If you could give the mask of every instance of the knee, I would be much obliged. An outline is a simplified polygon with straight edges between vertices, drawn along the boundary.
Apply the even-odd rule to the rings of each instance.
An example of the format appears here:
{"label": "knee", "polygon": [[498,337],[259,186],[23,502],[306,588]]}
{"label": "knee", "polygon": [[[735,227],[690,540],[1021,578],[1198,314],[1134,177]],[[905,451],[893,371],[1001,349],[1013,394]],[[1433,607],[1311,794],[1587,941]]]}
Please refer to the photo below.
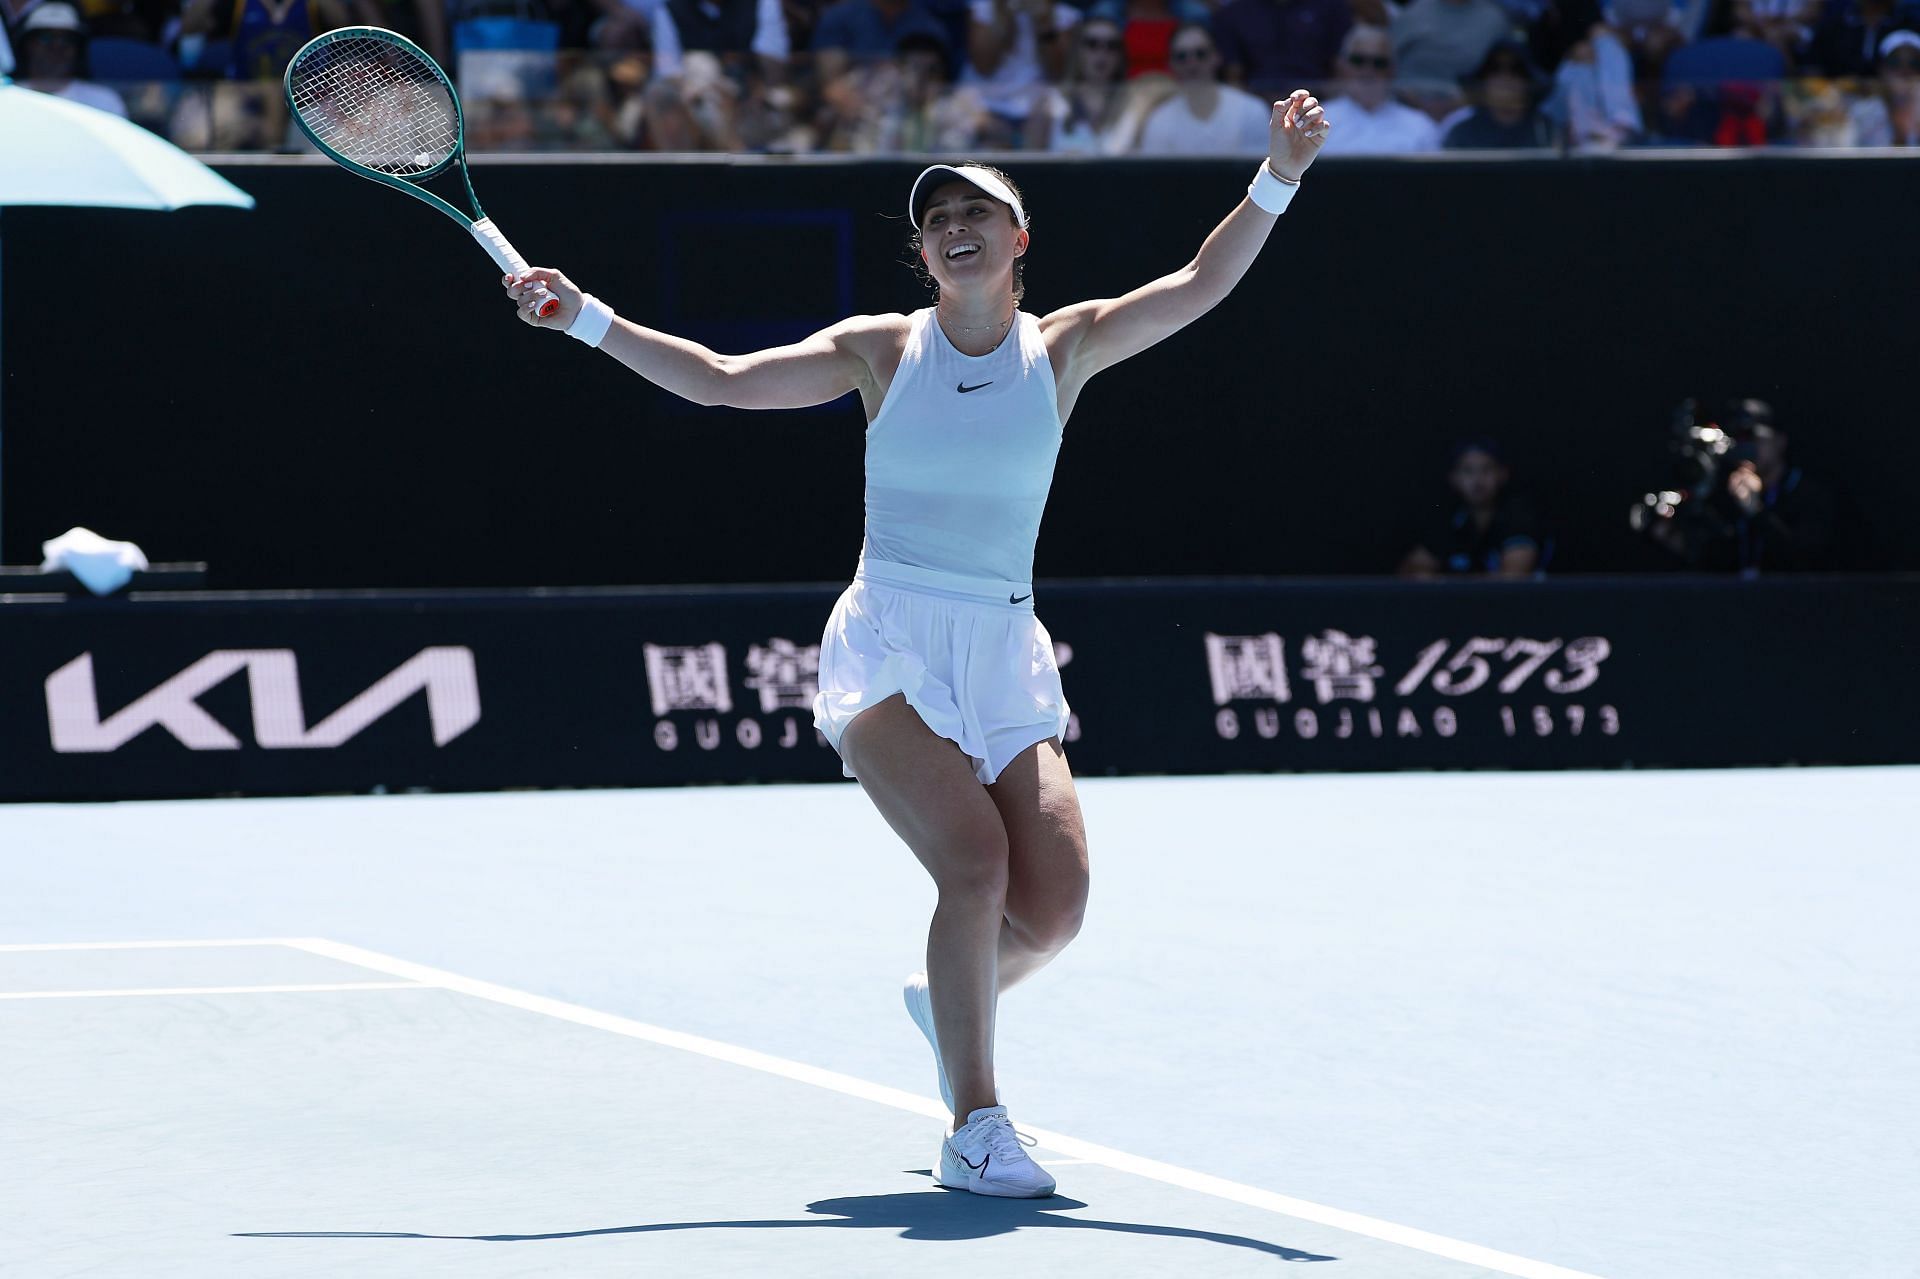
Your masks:
{"label": "knee", "polygon": [[1005,841],[982,837],[958,842],[943,850],[934,878],[942,904],[970,904],[1002,910],[1006,900],[1009,881],[1008,853]]}
{"label": "knee", "polygon": [[1083,878],[1076,885],[1059,887],[1043,900],[1024,902],[1016,909],[1009,909],[1007,919],[1016,939],[1024,946],[1037,953],[1052,954],[1062,950],[1076,938],[1084,924],[1087,902],[1087,885]]}

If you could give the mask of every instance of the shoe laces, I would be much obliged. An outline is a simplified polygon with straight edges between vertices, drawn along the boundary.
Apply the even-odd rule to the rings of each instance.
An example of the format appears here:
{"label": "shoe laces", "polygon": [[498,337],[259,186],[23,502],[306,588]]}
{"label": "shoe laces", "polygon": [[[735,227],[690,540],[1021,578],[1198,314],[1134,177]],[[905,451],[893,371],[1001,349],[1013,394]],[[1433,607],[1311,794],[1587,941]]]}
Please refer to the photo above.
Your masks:
{"label": "shoe laces", "polygon": [[981,1136],[988,1149],[1003,1158],[1014,1155],[1024,1155],[1023,1147],[1038,1147],[1037,1139],[1016,1129],[1005,1115],[994,1115],[983,1121]]}

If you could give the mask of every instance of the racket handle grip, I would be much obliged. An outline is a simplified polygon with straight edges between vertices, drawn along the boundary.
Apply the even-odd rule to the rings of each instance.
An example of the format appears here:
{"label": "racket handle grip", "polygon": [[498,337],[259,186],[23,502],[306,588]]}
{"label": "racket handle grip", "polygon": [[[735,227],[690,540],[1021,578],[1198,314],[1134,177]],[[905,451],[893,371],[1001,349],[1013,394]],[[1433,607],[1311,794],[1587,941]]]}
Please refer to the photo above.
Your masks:
{"label": "racket handle grip", "polygon": [[[489,218],[482,218],[471,225],[470,232],[505,274],[517,275],[529,269],[528,264]],[[545,319],[559,310],[560,300],[542,287],[536,294],[535,314]]]}

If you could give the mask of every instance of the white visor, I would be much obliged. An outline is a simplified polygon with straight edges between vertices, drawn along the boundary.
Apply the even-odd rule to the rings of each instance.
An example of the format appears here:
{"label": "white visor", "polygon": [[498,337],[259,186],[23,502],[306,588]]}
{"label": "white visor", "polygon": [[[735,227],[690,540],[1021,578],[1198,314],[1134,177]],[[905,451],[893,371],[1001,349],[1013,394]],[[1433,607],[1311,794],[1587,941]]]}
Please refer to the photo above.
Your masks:
{"label": "white visor", "polygon": [[1878,47],[1878,55],[1883,58],[1888,56],[1899,48],[1908,47],[1920,49],[1920,35],[1910,30],[1900,29],[1891,32],[1882,39]]}
{"label": "white visor", "polygon": [[1028,224],[1027,216],[1019,198],[1002,179],[986,169],[969,165],[958,166],[934,165],[924,170],[913,183],[909,204],[909,219],[917,230],[920,225],[924,202],[931,197],[932,191],[944,180],[957,180],[971,184],[991,197],[1010,206],[1015,224],[1024,230]]}

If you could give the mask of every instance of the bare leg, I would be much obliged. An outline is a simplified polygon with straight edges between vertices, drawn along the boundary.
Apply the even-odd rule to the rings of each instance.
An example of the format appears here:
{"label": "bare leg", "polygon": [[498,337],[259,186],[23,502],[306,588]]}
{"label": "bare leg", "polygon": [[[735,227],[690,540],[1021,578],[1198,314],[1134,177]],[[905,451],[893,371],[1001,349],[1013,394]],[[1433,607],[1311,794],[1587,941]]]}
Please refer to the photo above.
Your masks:
{"label": "bare leg", "polygon": [[1089,886],[1089,866],[1084,826],[1070,769],[1058,739],[1049,739],[1020,754],[987,790],[1003,821],[1009,843],[1009,875],[1006,916],[998,941],[998,989],[1003,992],[1034,973],[1058,955],[1077,934],[1084,918]]}
{"label": "bare leg", "polygon": [[843,756],[884,819],[908,845],[935,881],[938,900],[929,932],[927,966],[937,1038],[954,1099],[956,1128],[972,1110],[998,1104],[992,1066],[992,1027],[997,990],[999,942],[1005,923],[1008,883],[1008,837],[999,812],[959,747],[933,733],[899,694],[858,715],[841,740]]}

